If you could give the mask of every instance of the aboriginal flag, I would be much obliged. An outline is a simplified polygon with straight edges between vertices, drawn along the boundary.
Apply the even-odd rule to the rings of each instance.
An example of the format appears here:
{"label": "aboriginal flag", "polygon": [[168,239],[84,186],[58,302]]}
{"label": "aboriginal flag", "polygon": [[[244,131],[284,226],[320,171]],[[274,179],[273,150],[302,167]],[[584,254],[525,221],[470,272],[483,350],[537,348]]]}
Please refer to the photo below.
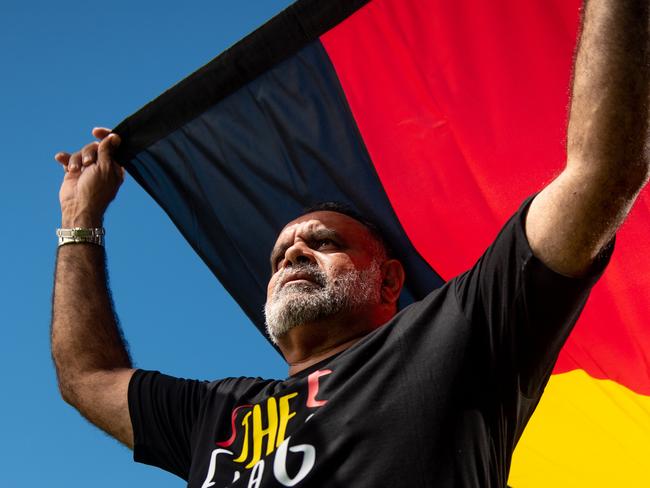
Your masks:
{"label": "aboriginal flag", "polygon": [[[270,271],[268,254],[280,229],[307,206],[329,200],[345,202],[378,224],[405,264],[408,278],[401,304],[414,300],[471,266],[526,197],[538,191],[563,169],[571,66],[580,17],[580,0],[327,0],[301,0],[120,124],[115,130],[124,140],[119,158],[130,173],[167,212],[178,228],[255,324],[263,332],[262,307]],[[645,191],[617,238],[617,250],[603,279],[596,286],[582,316],[560,356],[544,396],[515,452],[510,480],[512,487],[555,487],[650,486],[650,258],[650,197]]]}

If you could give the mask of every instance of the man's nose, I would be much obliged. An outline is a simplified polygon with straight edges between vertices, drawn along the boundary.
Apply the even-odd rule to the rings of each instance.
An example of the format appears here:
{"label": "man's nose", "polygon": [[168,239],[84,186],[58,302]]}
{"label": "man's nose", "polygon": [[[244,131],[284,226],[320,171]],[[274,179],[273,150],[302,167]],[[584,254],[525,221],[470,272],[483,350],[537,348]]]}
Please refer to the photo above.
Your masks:
{"label": "man's nose", "polygon": [[288,248],[285,255],[286,264],[292,265],[305,264],[309,264],[315,262],[315,260],[311,248],[301,241],[298,241]]}

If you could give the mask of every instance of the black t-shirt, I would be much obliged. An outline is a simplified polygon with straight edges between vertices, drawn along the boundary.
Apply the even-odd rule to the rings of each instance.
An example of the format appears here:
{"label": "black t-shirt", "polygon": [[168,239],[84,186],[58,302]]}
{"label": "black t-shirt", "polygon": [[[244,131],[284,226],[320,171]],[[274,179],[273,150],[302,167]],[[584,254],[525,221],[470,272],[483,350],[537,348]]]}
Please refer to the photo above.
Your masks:
{"label": "black t-shirt", "polygon": [[570,279],[551,271],[533,256],[524,233],[524,220],[530,198],[504,227],[493,244],[471,269],[397,314],[391,321],[369,334],[349,349],[283,381],[239,377],[207,382],[173,378],[156,372],[136,371],[129,388],[129,404],[135,439],[134,460],[154,465],[181,476],[191,488],[254,487],[505,487],[513,449],[541,396],[559,352],[583,306],[590,290],[611,256],[611,246],[585,279]]}

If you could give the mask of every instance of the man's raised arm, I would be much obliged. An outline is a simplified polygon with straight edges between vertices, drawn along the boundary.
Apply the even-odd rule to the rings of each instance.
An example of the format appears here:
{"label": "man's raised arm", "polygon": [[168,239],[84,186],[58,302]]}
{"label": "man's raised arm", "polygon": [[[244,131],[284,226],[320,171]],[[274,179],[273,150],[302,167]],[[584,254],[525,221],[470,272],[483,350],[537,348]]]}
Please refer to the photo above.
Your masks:
{"label": "man's raised arm", "polygon": [[[60,246],[58,250],[55,277],[51,336],[53,357],[56,367],[59,385],[63,398],[96,425],[130,447],[134,444],[127,398],[128,384],[133,372],[130,359],[119,329],[108,290],[104,249],[94,243],[73,243]],[[101,140],[87,145],[75,154],[59,153],[55,157],[65,167],[65,175],[60,192],[63,228],[101,228],[105,210],[116,194],[123,179],[123,169],[112,160],[111,154],[119,143],[119,138],[106,129],[94,129],[93,134]]]}
{"label": "man's raised arm", "polygon": [[648,0],[586,0],[583,25],[575,65],[567,140],[567,165],[565,170],[534,199],[527,216],[526,233],[534,254],[553,270],[569,276],[579,276],[585,273],[602,248],[612,239],[648,179],[649,170],[648,155],[648,101],[649,95]]}

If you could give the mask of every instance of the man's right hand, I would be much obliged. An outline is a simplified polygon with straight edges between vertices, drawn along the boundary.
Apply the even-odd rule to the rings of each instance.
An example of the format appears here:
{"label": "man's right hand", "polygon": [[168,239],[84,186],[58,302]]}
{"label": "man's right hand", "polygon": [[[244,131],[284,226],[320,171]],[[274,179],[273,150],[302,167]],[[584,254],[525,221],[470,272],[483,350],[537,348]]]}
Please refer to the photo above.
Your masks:
{"label": "man's right hand", "polygon": [[64,166],[65,174],[60,190],[59,195],[62,213],[62,227],[101,227],[105,211],[109,204],[115,196],[124,178],[124,169],[113,160],[113,154],[121,142],[118,135],[105,128],[94,128],[92,133],[99,141],[89,143],[79,151],[72,154],[64,152],[60,152],[55,155],[55,159]]}

